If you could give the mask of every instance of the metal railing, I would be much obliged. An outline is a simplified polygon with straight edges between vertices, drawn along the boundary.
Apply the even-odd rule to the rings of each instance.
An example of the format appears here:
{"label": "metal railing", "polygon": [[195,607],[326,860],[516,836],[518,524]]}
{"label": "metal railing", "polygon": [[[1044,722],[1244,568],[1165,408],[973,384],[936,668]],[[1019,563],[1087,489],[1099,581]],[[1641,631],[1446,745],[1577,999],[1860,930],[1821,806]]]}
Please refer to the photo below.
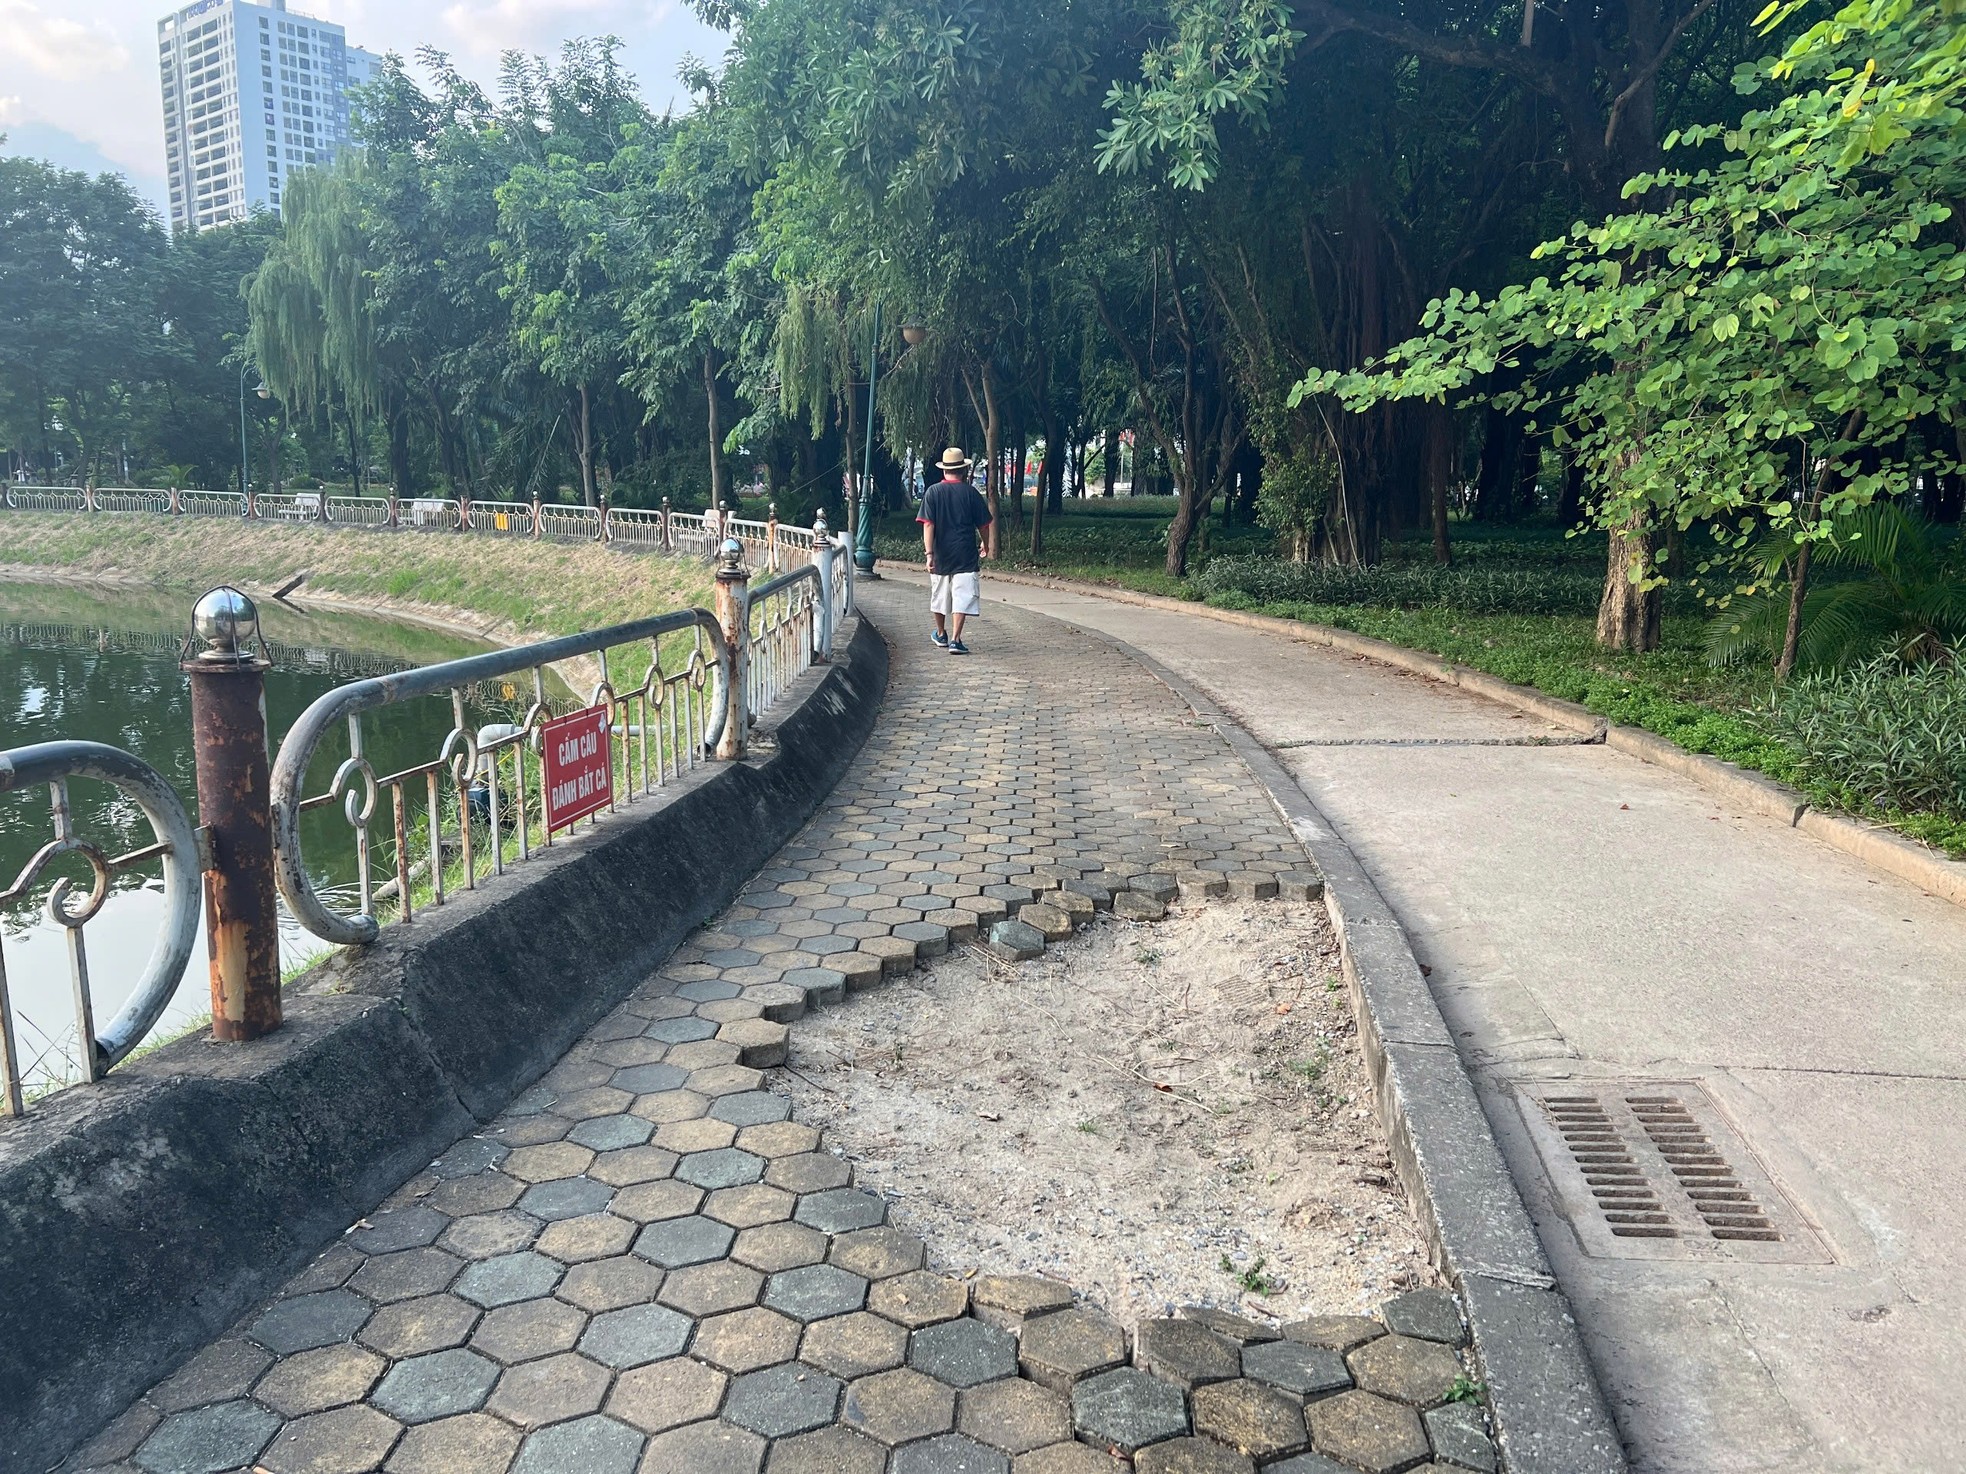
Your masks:
{"label": "metal railing", "polygon": [[327,521],[334,524],[378,527],[387,525],[390,513],[390,505],[387,499],[347,495],[331,495],[327,499]]}
{"label": "metal railing", "polygon": [[170,509],[170,495],[168,491],[110,488],[93,491],[94,510],[109,513],[168,513]]}
{"label": "metal railing", "polygon": [[812,666],[815,656],[823,656],[824,625],[818,614],[818,604],[827,592],[820,569],[807,564],[767,581],[749,592],[751,618],[750,657],[747,664],[748,710],[761,713],[774,706],[789,685]]}
{"label": "metal railing", "polygon": [[535,533],[535,509],[533,504],[501,501],[472,501],[469,506],[469,526],[471,531],[507,537],[531,538]]}
{"label": "metal railing", "polygon": [[[0,752],[0,794],[45,785],[50,790],[52,839],[35,853],[0,898],[0,913],[31,900],[43,873],[68,855],[86,860],[93,880],[87,893],[77,896],[69,877],[55,879],[43,903],[50,919],[65,930],[82,1078],[93,1083],[137,1047],[162,1015],[186,968],[199,931],[201,864],[194,830],[174,790],[153,768],[121,749],[86,741],[56,741]],[[140,978],[120,1012],[99,1032],[95,1023],[84,928],[107,901],[113,878],[156,861],[162,868],[166,920]],[[76,832],[68,784],[75,777],[108,782],[146,815],[154,842],[113,857]],[[21,1060],[7,984],[4,947],[0,945],[0,1089],[11,1115],[23,1112],[25,1067]]]}

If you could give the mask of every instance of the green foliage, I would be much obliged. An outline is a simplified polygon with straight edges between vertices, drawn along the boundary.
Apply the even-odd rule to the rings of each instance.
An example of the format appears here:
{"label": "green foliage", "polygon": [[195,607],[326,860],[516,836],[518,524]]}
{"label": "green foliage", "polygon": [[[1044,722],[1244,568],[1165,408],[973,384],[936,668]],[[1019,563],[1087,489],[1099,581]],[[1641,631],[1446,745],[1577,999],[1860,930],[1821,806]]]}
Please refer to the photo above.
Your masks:
{"label": "green foliage", "polygon": [[1316,445],[1268,460],[1258,494],[1257,518],[1260,525],[1289,539],[1294,559],[1302,563],[1308,555],[1311,535],[1327,509],[1339,484],[1337,462],[1324,445]]}
{"label": "green foliage", "polygon": [[1785,684],[1774,701],[1771,728],[1777,736],[1800,755],[1797,773],[1809,786],[1832,793],[1847,806],[1861,810],[1933,814],[1966,830],[1966,641],[1949,648],[1947,658],[1909,669],[1891,655],[1877,657],[1846,671],[1804,675]]}
{"label": "green foliage", "polygon": [[1475,614],[1586,614],[1596,609],[1602,578],[1592,573],[1486,567],[1442,568],[1431,565],[1379,565],[1366,567],[1299,562],[1271,557],[1238,556],[1212,559],[1193,579],[1194,586],[1214,602],[1237,595],[1254,607],[1277,602],[1347,607],[1369,606],[1392,609],[1450,609]]}

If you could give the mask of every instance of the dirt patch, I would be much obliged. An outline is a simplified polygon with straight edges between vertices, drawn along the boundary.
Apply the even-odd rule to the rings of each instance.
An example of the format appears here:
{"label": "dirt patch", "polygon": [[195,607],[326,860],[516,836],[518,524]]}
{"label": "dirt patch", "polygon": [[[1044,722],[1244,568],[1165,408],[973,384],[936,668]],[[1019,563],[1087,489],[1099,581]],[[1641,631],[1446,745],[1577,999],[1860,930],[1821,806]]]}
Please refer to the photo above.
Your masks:
{"label": "dirt patch", "polygon": [[1103,916],[1079,938],[1014,967],[970,948],[900,982],[802,1020],[776,1086],[856,1164],[859,1182],[892,1198],[894,1221],[926,1237],[932,1257],[948,1272],[1040,1273],[1062,1279],[1128,1322],[1202,1302],[1278,1319],[1362,1310],[1395,1291],[1435,1281],[1395,1178],[1369,1091],[1327,921],[1318,907],[1226,902],[1178,910],[1165,922],[1141,927]]}

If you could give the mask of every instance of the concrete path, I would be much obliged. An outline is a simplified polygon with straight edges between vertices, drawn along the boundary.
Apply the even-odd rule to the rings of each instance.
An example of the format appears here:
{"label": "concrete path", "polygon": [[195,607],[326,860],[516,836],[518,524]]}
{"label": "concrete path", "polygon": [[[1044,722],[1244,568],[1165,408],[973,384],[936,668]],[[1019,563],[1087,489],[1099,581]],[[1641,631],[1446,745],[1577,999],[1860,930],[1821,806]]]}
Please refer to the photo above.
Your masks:
{"label": "concrete path", "polygon": [[288,1286],[130,1409],[67,1466],[160,1474],[364,1474],[1056,1474],[1124,1473],[1109,1451],[1155,1446],[1138,1468],[1254,1474],[1239,1445],[1292,1474],[1404,1469],[1444,1449],[1479,1463],[1488,1450],[1475,1408],[1445,1401],[1463,1371],[1461,1320],[1449,1296],[1423,1290],[1390,1303],[1384,1322],[1325,1316],[1278,1333],[1228,1315],[1165,1322],[1131,1347],[1121,1329],[1050,1280],[946,1277],[926,1272],[924,1244],[886,1224],[886,1202],[851,1186],[852,1170],[766,1086],[794,1019],[949,949],[1069,875],[1122,885],[1148,871],[1198,867],[1268,890],[1306,857],[1226,743],[1137,662],[1103,643],[1061,642],[1058,626],[1029,614],[998,617],[967,661],[931,649],[907,589],[868,589],[875,621],[897,635],[888,702],[854,770],[810,825],[727,909],[497,1120],[407,1184]]}
{"label": "concrete path", "polygon": [[[1197,685],[1276,752],[1367,867],[1412,937],[1600,1369],[1636,1470],[1696,1473],[1966,1470],[1966,1015],[1966,913],[1767,820],[1738,814],[1696,785],[1598,745],[1519,746],[1554,729],[1442,685],[1277,635],[1188,614],[987,579],[979,645],[1016,634],[997,623],[1006,606],[1046,613],[1125,640]],[[1718,1238],[1694,1211],[1717,1200],[1750,1215]],[[1729,1170],[1738,1186],[1693,1200],[1683,1184]],[[1582,1176],[1595,1143],[1631,1164]],[[1620,1198],[1654,1190],[1658,1213],[1617,1213]],[[1679,1134],[1716,1168],[1659,1145]],[[1604,1186],[1636,1168],[1636,1190]]]}

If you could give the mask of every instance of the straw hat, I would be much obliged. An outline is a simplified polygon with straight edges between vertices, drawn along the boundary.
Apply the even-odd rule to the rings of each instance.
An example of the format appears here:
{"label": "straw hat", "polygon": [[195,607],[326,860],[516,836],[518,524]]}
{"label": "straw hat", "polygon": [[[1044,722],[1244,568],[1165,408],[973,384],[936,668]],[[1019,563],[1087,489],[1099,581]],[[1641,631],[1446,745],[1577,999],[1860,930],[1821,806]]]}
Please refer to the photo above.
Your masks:
{"label": "straw hat", "polygon": [[974,464],[965,454],[961,447],[947,447],[937,463],[938,469],[948,472],[968,473]]}

